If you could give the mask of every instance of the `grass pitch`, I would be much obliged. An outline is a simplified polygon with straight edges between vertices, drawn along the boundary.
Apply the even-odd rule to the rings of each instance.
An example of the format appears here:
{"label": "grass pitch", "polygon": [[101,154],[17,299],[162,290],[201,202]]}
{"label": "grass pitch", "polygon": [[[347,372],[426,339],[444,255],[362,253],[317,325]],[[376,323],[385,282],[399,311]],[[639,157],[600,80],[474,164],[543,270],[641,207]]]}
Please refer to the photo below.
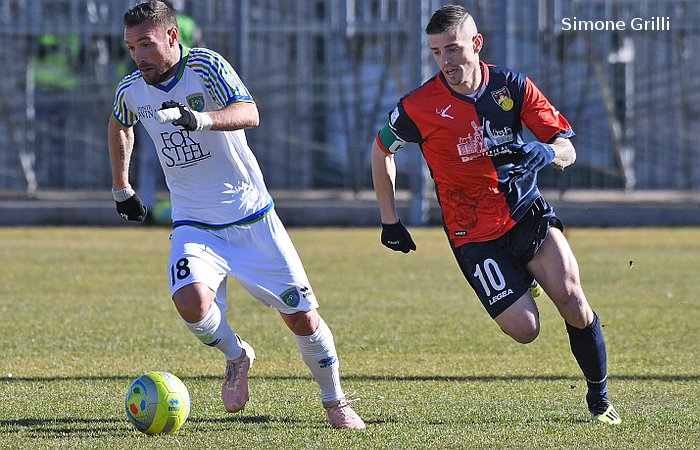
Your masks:
{"label": "grass pitch", "polygon": [[[612,427],[589,423],[584,399],[585,383],[569,350],[565,327],[546,295],[538,300],[542,323],[541,336],[529,345],[519,345],[500,332],[481,306],[460,273],[441,229],[412,229],[419,250],[406,256],[381,247],[378,229],[295,229],[290,231],[321,304],[320,311],[334,332],[345,390],[356,390],[362,399],[355,407],[369,425],[365,432],[344,432],[327,428],[317,387],[299,356],[294,340],[274,311],[261,306],[231,281],[228,319],[259,355],[251,374],[251,401],[242,413],[227,415],[218,399],[224,360],[216,350],[203,346],[187,331],[169,300],[167,272],[168,229],[132,227],[110,229],[78,228],[0,228],[0,448],[124,448],[398,449],[419,448],[700,448],[700,359],[699,355],[700,229],[574,229],[568,237],[578,258],[587,297],[602,319],[608,347],[611,395],[624,424]],[[129,383],[146,370],[165,370],[180,376],[190,391],[193,406],[187,423],[173,436],[146,436],[136,431],[125,418],[123,400]]]}

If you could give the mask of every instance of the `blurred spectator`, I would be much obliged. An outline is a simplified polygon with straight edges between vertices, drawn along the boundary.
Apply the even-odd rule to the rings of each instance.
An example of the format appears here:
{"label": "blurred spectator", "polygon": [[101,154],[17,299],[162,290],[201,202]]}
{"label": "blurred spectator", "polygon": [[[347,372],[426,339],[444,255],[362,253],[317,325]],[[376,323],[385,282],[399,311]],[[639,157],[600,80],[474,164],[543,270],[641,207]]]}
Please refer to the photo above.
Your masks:
{"label": "blurred spectator", "polygon": [[73,33],[61,35],[45,33],[39,36],[36,51],[31,59],[29,68],[34,89],[34,103],[36,127],[35,153],[38,179],[55,187],[65,187],[66,180],[65,159],[64,154],[67,143],[66,138],[68,131],[68,113],[70,102],[80,82],[76,71],[79,66],[81,47],[78,36]]}

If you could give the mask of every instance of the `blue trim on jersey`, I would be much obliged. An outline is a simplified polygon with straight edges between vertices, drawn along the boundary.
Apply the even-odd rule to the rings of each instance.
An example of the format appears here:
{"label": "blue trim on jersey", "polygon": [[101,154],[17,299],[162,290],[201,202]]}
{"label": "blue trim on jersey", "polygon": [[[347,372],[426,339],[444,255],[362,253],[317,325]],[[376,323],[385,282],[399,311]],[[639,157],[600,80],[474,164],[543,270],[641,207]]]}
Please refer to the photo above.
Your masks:
{"label": "blue trim on jersey", "polygon": [[[124,105],[124,98],[126,90],[135,82],[142,78],[141,72],[137,70],[127,75],[118,83],[115,96],[115,102],[113,106],[113,114],[115,118],[122,126],[129,127],[133,126],[139,121],[138,117]],[[120,117],[120,113],[126,116],[124,117]]]}
{"label": "blue trim on jersey", "polygon": [[159,83],[150,85],[164,92],[168,92],[173,89],[182,77],[184,64],[186,63],[188,56],[188,52],[185,50],[187,49],[180,44],[181,57],[178,63],[178,67],[173,78],[169,81],[167,85],[163,85]]}
{"label": "blue trim on jersey", "polygon": [[565,138],[567,139],[576,136],[576,133],[571,129],[570,129],[563,132],[560,132],[554,135],[551,140],[547,142],[551,144],[555,139],[560,138]]}
{"label": "blue trim on jersey", "polygon": [[252,97],[249,92],[232,67],[222,56],[215,52],[207,49],[198,48],[192,50],[188,66],[200,76],[209,89],[211,94],[218,102],[223,107],[238,101],[254,102]]}
{"label": "blue trim on jersey", "polygon": [[230,227],[251,224],[260,221],[269,214],[270,214],[274,207],[274,201],[271,200],[270,203],[260,210],[244,218],[237,221],[224,224],[209,224],[202,222],[191,220],[180,220],[173,222],[173,228],[186,225],[206,229],[222,229]]}
{"label": "blue trim on jersey", "polygon": [[[212,78],[211,73],[207,70],[202,69],[198,67],[191,67],[192,69],[202,80],[212,96],[218,104],[222,107],[227,106],[229,102],[227,97],[218,83],[212,82]],[[201,59],[196,59],[194,62],[201,64],[205,61]]]}
{"label": "blue trim on jersey", "polygon": [[216,91],[219,101],[225,104],[234,98],[234,94],[231,89],[231,88],[221,75],[221,68],[217,67],[217,65],[222,65],[215,55],[202,50],[201,55],[193,55],[192,64],[198,63],[206,67],[206,70],[196,67],[191,67],[195,72],[200,73],[202,77],[211,82],[212,86]]}
{"label": "blue trim on jersey", "polygon": [[117,115],[117,114],[114,110],[112,113],[115,120],[124,127],[127,128],[129,128],[135,125],[135,123],[131,124],[127,124],[123,122],[122,121]]}
{"label": "blue trim on jersey", "polygon": [[180,79],[174,78],[173,77],[167,85],[157,84],[152,84],[151,86],[155,88],[164,92],[168,92],[173,89],[179,80]]}
{"label": "blue trim on jersey", "polygon": [[136,70],[131,73],[125,76],[119,83],[119,90],[123,89],[125,85],[129,85],[132,83],[137,79],[142,77],[142,73],[138,70]]}

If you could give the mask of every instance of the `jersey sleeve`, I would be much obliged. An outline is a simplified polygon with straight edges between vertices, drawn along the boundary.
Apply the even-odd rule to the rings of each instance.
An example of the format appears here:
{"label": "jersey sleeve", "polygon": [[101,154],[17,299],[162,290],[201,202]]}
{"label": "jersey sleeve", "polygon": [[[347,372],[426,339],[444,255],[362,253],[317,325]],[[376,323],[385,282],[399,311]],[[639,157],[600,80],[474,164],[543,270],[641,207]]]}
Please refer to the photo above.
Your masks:
{"label": "jersey sleeve", "polygon": [[537,138],[540,142],[550,142],[558,137],[563,137],[567,138],[575,135],[570,125],[566,119],[547,99],[531,80],[527,77],[521,113],[521,120],[527,127]]}
{"label": "jersey sleeve", "polygon": [[138,121],[138,117],[129,107],[126,101],[126,94],[128,87],[132,84],[134,80],[139,78],[138,72],[135,72],[121,80],[117,87],[115,97],[113,108],[113,115],[120,124],[126,127],[133,127]]}
{"label": "jersey sleeve", "polygon": [[389,114],[389,119],[381,130],[377,133],[376,140],[381,150],[389,154],[393,154],[399,151],[409,142],[419,143],[423,141],[419,129],[404,109],[402,102],[399,102],[398,106]]}
{"label": "jersey sleeve", "polygon": [[230,64],[219,54],[211,50],[198,48],[199,49],[191,49],[188,64],[200,77],[211,95],[215,100],[220,108],[236,102],[255,102],[240,78]]}

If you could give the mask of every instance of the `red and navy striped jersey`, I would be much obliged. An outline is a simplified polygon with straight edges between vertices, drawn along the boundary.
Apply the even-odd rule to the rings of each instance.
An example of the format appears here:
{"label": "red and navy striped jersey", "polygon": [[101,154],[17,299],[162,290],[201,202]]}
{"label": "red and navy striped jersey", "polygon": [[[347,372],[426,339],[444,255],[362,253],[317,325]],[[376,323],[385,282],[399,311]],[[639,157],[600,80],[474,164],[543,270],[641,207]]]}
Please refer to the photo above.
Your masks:
{"label": "red and navy striped jersey", "polygon": [[513,227],[539,196],[536,173],[527,172],[521,164],[523,154],[516,149],[523,144],[523,124],[542,142],[550,142],[559,137],[573,137],[574,133],[566,119],[553,107],[532,81],[522,74],[508,69],[482,64],[483,81],[481,88],[473,97],[459,94],[450,88],[441,72],[401,99],[376,139],[380,149],[389,154],[397,152],[408,142],[418,143],[434,180],[448,238],[454,247],[471,242],[481,242],[496,239]]}

